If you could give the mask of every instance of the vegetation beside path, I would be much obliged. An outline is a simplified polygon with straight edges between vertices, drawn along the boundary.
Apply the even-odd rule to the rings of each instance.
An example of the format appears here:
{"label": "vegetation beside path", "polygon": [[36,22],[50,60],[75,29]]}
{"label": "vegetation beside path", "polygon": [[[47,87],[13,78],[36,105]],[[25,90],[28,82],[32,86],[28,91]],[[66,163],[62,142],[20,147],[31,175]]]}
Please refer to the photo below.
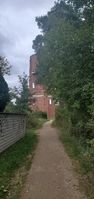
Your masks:
{"label": "vegetation beside path", "polygon": [[33,47],[37,55],[39,64],[38,69],[38,82],[42,83],[46,88],[49,94],[53,96],[55,102],[59,102],[59,108],[58,113],[56,116],[56,120],[59,127],[61,127],[61,138],[70,156],[75,159],[79,166],[84,179],[84,184],[87,194],[90,199],[94,199],[94,145],[94,0],[85,0],[81,1],[75,0],[59,0],[61,1],[56,1],[54,5],[51,9],[46,15],[42,16],[36,17],[36,21],[38,26],[41,30],[41,34],[37,35],[33,43]]}
{"label": "vegetation beside path", "polygon": [[71,122],[70,117],[66,109],[61,110],[63,109],[58,108],[56,114],[56,119],[53,123],[53,125],[57,127],[59,129],[59,133],[60,139],[63,143],[65,147],[65,149],[68,154],[73,161],[74,167],[78,173],[79,179],[79,186],[86,194],[89,199],[94,199],[94,139],[90,140],[85,138],[81,135],[80,136],[74,135],[73,128]]}
{"label": "vegetation beside path", "polygon": [[38,134],[36,133],[36,129],[41,128],[46,119],[41,116],[42,113],[32,113],[28,115],[27,120],[27,128],[25,137],[9,148],[1,154],[0,155],[0,199],[16,199],[19,197],[19,193],[23,185],[29,170],[31,166],[32,160],[34,153],[38,140]]}
{"label": "vegetation beside path", "polygon": [[[34,130],[27,130],[26,135],[26,136],[14,145],[12,146],[0,155],[0,198],[4,199],[7,198],[11,199],[15,199],[16,194],[18,194],[18,191],[21,187],[25,176],[31,164],[33,155],[33,152],[35,148],[36,144],[38,140],[37,136]],[[16,174],[17,170],[21,171],[22,170],[23,170],[22,175],[20,172],[20,176],[17,177],[19,179],[16,179]],[[20,177],[20,180],[19,178]]]}

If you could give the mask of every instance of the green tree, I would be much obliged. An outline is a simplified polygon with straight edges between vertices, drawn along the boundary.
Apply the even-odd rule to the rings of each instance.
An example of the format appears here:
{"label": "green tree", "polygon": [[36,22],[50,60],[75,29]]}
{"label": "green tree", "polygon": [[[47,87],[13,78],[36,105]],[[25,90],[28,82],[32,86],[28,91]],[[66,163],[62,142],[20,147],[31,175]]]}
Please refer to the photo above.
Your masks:
{"label": "green tree", "polygon": [[0,73],[3,75],[8,74],[9,76],[10,72],[11,66],[8,61],[5,57],[0,56]]}
{"label": "green tree", "polygon": [[[93,135],[94,128],[89,129],[92,121],[93,123],[93,111],[90,110],[94,107],[94,91],[93,93],[94,87],[94,25],[93,21],[94,17],[94,1],[90,0],[82,1],[73,0],[67,1],[62,0],[57,2],[51,10],[46,16],[38,17],[36,19],[38,26],[42,31],[42,41],[36,39],[36,46],[35,50],[37,54],[39,63],[39,72],[38,70],[39,77],[39,81],[43,83],[49,92],[53,95],[56,100],[62,101],[67,104],[71,116],[71,120],[74,126],[78,128],[83,135],[86,134],[87,137]],[[39,44],[42,42],[42,45]]]}
{"label": "green tree", "polygon": [[29,100],[30,94],[28,86],[28,77],[24,72],[23,76],[19,76],[19,88],[15,87],[11,90],[11,100],[12,98],[15,102],[14,111],[17,112],[22,113],[26,113],[29,109]]}
{"label": "green tree", "polygon": [[32,45],[33,49],[35,49],[36,53],[37,53],[42,46],[43,44],[43,37],[40,33],[40,36],[39,34],[33,42],[33,47]]}

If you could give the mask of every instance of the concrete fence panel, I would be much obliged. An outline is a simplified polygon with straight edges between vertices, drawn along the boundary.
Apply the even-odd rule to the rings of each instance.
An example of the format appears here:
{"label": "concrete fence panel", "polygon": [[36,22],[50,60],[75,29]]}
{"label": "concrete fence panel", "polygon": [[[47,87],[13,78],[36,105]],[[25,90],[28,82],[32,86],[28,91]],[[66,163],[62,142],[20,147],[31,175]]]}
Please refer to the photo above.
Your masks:
{"label": "concrete fence panel", "polygon": [[25,136],[26,124],[26,115],[22,114],[18,114],[4,113],[0,113],[0,152],[4,151],[6,149]]}

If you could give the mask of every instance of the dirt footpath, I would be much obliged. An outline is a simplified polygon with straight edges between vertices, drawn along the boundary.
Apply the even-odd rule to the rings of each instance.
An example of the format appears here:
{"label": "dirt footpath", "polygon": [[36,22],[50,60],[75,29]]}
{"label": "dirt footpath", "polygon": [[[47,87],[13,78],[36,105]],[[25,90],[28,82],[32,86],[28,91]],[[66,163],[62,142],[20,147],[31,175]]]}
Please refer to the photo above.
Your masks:
{"label": "dirt footpath", "polygon": [[85,197],[80,193],[78,185],[78,181],[73,171],[72,165],[71,161],[64,150],[63,146],[59,139],[57,134],[56,129],[52,128],[49,122],[44,125],[44,127],[40,130],[39,131],[40,135],[40,139],[35,155],[33,162],[32,167],[27,178],[27,181],[25,186],[22,191],[21,195],[21,199],[86,199],[86,197]]}

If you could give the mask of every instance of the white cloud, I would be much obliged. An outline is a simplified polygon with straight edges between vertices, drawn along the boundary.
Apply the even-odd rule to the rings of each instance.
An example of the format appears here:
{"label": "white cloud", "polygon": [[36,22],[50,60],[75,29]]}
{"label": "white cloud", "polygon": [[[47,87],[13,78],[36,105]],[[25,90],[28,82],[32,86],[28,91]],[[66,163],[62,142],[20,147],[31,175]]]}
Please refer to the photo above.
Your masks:
{"label": "white cloud", "polygon": [[41,0],[0,0],[0,50],[0,54],[6,56],[8,59],[11,65],[13,65],[10,77],[5,77],[8,82],[9,86],[12,86],[17,85],[18,80],[17,76],[25,71],[28,75],[29,67],[29,58],[34,52],[32,48],[32,42],[36,36],[40,31],[37,26],[35,19],[36,16],[40,16],[46,14],[54,4],[54,0],[45,0],[47,1]]}

